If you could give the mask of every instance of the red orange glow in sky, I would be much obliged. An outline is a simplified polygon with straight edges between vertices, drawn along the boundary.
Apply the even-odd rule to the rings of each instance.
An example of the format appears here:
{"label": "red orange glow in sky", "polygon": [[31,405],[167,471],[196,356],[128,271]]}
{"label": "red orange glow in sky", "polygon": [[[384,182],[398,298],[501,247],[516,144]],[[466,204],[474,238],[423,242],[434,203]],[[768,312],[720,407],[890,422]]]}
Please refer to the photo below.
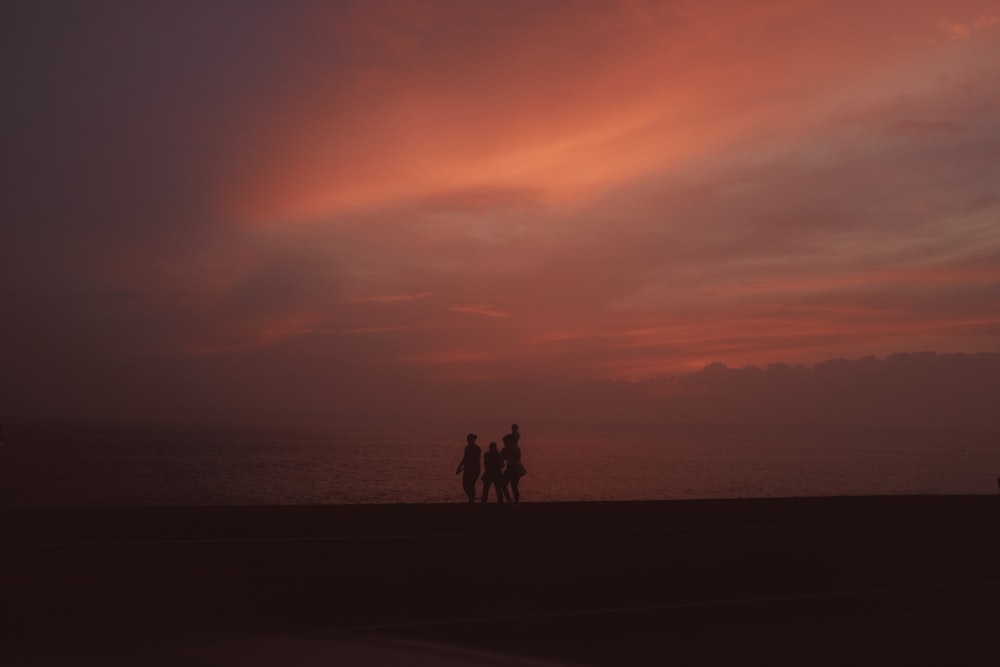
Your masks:
{"label": "red orange glow in sky", "polygon": [[[32,322],[14,326],[8,347],[29,359],[65,331],[53,369],[181,364],[190,379],[210,374],[238,385],[242,366],[323,368],[330,382],[359,376],[476,379],[535,374],[564,377],[638,379],[686,372],[718,360],[736,366],[920,350],[999,351],[1000,336],[1000,3],[993,1],[830,2],[817,0],[770,0],[759,2],[296,2],[185,7],[169,4],[9,9],[4,78],[17,97],[4,133],[15,159],[4,171],[14,186],[5,217],[21,230],[4,260],[10,308]],[[28,375],[38,368],[26,362],[14,371]]]}

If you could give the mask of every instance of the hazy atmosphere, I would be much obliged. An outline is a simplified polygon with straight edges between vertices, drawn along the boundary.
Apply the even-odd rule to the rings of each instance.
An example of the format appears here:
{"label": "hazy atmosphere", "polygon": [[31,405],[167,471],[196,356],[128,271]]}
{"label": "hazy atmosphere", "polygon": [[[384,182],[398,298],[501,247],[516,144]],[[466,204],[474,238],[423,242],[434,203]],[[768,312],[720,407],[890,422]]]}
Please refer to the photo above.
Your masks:
{"label": "hazy atmosphere", "polygon": [[481,666],[801,665],[996,664],[1000,594],[1000,0],[0,0],[0,665]]}
{"label": "hazy atmosphere", "polygon": [[1000,2],[992,1],[537,2],[454,2],[3,3],[0,34],[3,242],[0,246],[0,417],[58,416],[168,420],[341,419],[346,415],[643,419],[935,423],[996,428],[1000,364]]}

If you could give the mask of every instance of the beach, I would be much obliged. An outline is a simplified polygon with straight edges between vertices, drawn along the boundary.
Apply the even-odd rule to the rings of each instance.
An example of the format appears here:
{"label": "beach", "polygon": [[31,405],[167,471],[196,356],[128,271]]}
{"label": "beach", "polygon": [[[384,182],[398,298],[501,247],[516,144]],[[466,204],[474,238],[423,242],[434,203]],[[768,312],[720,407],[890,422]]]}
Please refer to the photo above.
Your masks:
{"label": "beach", "polygon": [[2,641],[4,664],[47,664],[46,659],[81,658],[123,643],[154,646],[181,637],[311,637],[311,641],[427,644],[578,664],[718,664],[731,661],[800,664],[975,661],[991,654],[993,629],[1000,618],[1000,498],[992,496],[881,496],[641,502],[164,508],[2,511]]}

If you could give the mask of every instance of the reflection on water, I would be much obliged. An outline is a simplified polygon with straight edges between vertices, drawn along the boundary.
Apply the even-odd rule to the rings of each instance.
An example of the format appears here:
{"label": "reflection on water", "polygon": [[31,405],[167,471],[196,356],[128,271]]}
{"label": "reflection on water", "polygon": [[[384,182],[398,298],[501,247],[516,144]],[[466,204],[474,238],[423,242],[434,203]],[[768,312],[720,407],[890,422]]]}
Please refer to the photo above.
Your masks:
{"label": "reflection on water", "polygon": [[[460,428],[362,432],[189,429],[35,427],[9,429],[10,446],[0,454],[0,507],[27,507],[461,502],[465,498],[455,471],[466,435]],[[521,483],[522,496],[527,501],[563,501],[889,494],[993,494],[1000,471],[1000,435],[989,433],[793,427],[679,427],[590,429],[587,433],[533,430],[524,424],[521,444],[529,474]],[[484,447],[492,437],[479,437]]]}

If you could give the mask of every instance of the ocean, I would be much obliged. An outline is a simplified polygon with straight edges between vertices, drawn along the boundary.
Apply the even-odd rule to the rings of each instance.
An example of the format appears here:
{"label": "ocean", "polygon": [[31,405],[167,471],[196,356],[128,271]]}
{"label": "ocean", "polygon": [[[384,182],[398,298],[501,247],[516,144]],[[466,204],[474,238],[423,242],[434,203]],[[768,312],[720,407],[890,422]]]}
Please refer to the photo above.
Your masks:
{"label": "ocean", "polygon": [[[0,509],[24,508],[405,503],[452,503],[465,501],[457,468],[467,435],[460,425],[405,426],[389,429],[220,428],[44,424],[9,425],[4,430],[7,446],[0,450]],[[523,423],[521,445],[528,474],[521,482],[522,501],[577,501],[909,494],[990,494],[998,492],[996,479],[1000,474],[1000,434],[984,432],[788,426],[606,426],[571,429]],[[479,436],[484,452],[490,440],[500,441],[504,429]]]}

